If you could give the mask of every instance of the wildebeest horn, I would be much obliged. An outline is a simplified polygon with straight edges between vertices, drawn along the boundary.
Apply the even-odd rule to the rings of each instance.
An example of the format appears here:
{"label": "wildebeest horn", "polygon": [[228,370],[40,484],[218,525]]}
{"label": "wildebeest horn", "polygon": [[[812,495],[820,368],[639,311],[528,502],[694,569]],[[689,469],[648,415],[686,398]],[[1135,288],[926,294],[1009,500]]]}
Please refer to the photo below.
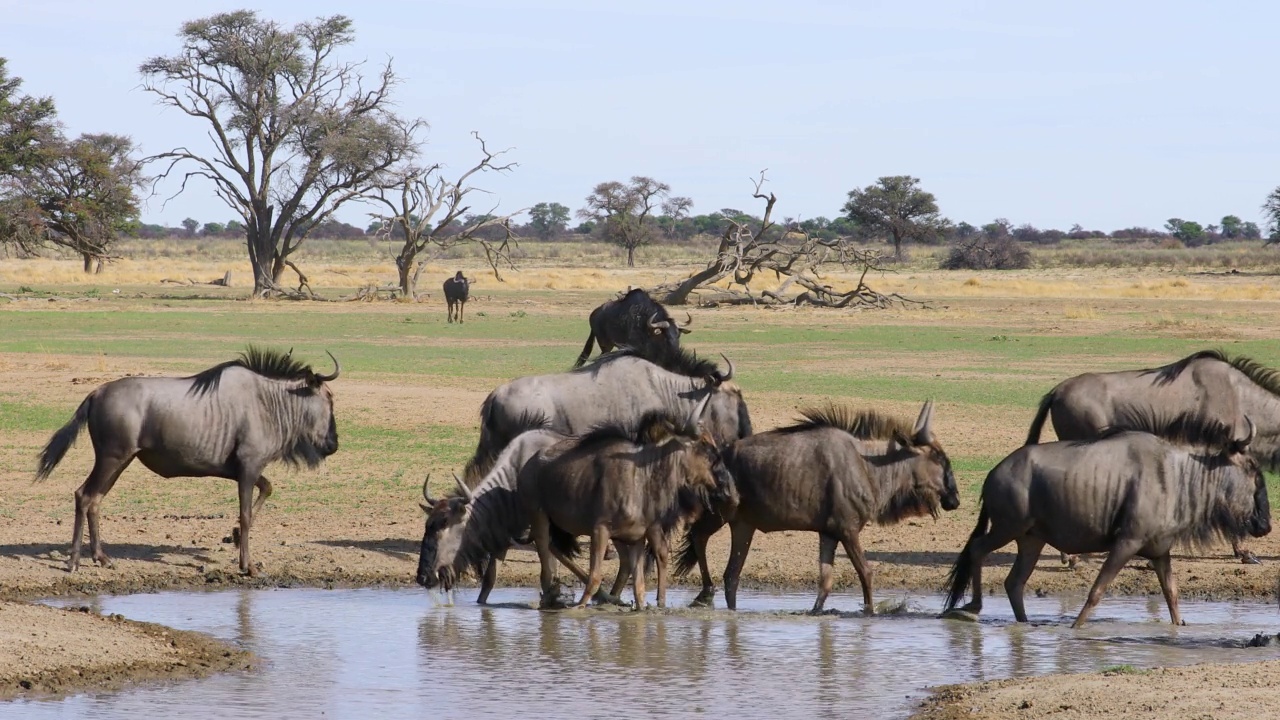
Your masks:
{"label": "wildebeest horn", "polygon": [[709,391],[697,405],[691,413],[687,426],[688,431],[692,433],[696,433],[701,420],[702,415],[711,397]]}
{"label": "wildebeest horn", "polygon": [[692,318],[690,313],[686,312],[687,320],[685,324],[681,325],[677,325],[678,330],[680,334],[688,334],[693,331],[687,327],[692,324]]}
{"label": "wildebeest horn", "polygon": [[734,366],[731,360],[721,352],[721,357],[725,362],[727,367],[727,371],[719,376],[717,381],[717,385],[732,380],[734,373]]}
{"label": "wildebeest horn", "polygon": [[332,354],[331,352],[327,351],[326,352],[334,363],[335,369],[331,375],[316,375],[317,379],[323,382],[329,382],[337,379],[340,373],[340,364]]}
{"label": "wildebeest horn", "polygon": [[933,411],[933,400],[926,401],[916,422],[914,429],[915,440],[916,444],[927,444],[931,442],[932,436],[931,423]]}
{"label": "wildebeest horn", "polygon": [[1256,427],[1250,418],[1246,416],[1244,419],[1248,428],[1248,433],[1244,439],[1235,441],[1235,448],[1237,452],[1244,452],[1252,442],[1256,435]]}
{"label": "wildebeest horn", "polygon": [[432,506],[437,502],[430,497],[428,489],[430,477],[430,473],[428,472],[422,486],[422,495],[428,506]]}
{"label": "wildebeest horn", "polygon": [[469,503],[473,500],[473,495],[471,490],[461,478],[455,472],[453,475],[457,485],[466,501]]}
{"label": "wildebeest horn", "polygon": [[653,329],[664,329],[669,327],[669,321],[664,320],[660,321],[658,319],[658,313],[655,312],[650,318],[648,322],[649,327]]}

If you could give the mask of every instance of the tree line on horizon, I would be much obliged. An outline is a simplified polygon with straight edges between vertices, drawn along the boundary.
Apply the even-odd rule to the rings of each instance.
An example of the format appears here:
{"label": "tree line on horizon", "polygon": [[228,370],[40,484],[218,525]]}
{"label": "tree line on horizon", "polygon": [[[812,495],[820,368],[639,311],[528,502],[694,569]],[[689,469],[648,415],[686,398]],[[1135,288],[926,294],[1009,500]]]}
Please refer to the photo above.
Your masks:
{"label": "tree line on horizon", "polygon": [[[118,238],[243,238],[253,271],[255,296],[303,293],[307,280],[293,258],[308,238],[375,239],[388,245],[398,268],[401,293],[412,298],[422,269],[433,254],[465,243],[480,246],[494,273],[511,264],[514,240],[595,239],[622,246],[631,265],[640,246],[720,235],[760,219],[732,207],[695,215],[693,199],[675,194],[667,183],[642,175],[595,184],[578,209],[550,201],[505,213],[483,202],[486,193],[472,182],[486,175],[516,171],[507,149],[493,150],[477,132],[478,161],[455,174],[425,157],[425,120],[397,115],[393,92],[399,81],[389,62],[366,73],[363,64],[341,61],[335,54],[356,41],[351,19],[336,15],[287,27],[245,9],[190,21],[181,25],[177,53],[145,59],[139,66],[143,89],[193,124],[203,143],[142,157],[130,138],[104,133],[67,137],[58,121],[53,98],[27,96],[0,57],[0,248],[24,256],[54,245],[82,256],[86,272],[101,270]],[[1171,217],[1162,229],[1131,227],[1113,231],[1044,229],[999,218],[981,225],[951,221],[940,214],[935,196],[909,175],[896,175],[848,192],[847,202],[830,218],[785,218],[772,229],[785,241],[792,234],[820,240],[853,239],[888,242],[897,258],[909,244],[951,245],[944,267],[1011,268],[1026,262],[1027,246],[1093,238],[1162,238],[1174,247],[1263,238],[1265,228],[1230,214],[1211,224]],[[140,222],[140,199],[165,179],[183,192],[192,181],[209,184],[234,215],[227,221],[186,220],[174,228]],[[1280,242],[1280,190],[1277,186],[1261,206],[1269,242]],[[371,223],[362,228],[339,220],[334,213],[363,204]],[[291,292],[283,276],[292,270],[300,288]]]}

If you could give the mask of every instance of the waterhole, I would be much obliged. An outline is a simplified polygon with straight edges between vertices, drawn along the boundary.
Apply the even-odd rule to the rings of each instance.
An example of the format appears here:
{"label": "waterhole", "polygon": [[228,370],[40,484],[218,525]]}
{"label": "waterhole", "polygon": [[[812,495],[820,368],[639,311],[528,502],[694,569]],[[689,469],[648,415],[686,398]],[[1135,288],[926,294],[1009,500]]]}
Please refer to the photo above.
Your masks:
{"label": "waterhole", "polygon": [[[1253,634],[1277,632],[1276,610],[1266,603],[1183,601],[1185,627],[1170,627],[1162,599],[1113,597],[1105,599],[1087,628],[1075,632],[1068,627],[1082,600],[1075,597],[1027,598],[1031,624],[1014,624],[1006,600],[994,596],[979,623],[937,619],[938,597],[881,592],[881,606],[895,610],[869,619],[852,612],[813,617],[800,614],[812,604],[812,593],[743,593],[739,612],[678,609],[638,613],[618,609],[542,612],[532,609],[533,589],[495,590],[493,608],[474,605],[474,590],[460,590],[453,605],[422,589],[308,589],[181,592],[94,598],[88,602],[98,611],[209,634],[241,645],[262,659],[257,669],[203,679],[51,701],[25,700],[0,704],[0,717],[133,719],[151,717],[266,719],[400,717],[408,718],[697,716],[906,718],[933,685],[1049,673],[1096,671],[1114,665],[1148,666],[1277,658],[1280,648],[1240,648]],[[828,604],[851,610],[861,606],[846,595],[833,597]],[[671,593],[672,606],[684,607],[693,595],[680,588]],[[51,604],[84,604],[85,600],[56,600]]]}

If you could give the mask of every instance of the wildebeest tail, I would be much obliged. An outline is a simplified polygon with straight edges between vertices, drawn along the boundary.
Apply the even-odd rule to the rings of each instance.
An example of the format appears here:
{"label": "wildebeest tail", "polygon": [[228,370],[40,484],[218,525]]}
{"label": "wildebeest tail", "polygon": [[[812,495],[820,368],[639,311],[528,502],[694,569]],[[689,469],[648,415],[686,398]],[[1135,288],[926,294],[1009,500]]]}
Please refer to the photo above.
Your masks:
{"label": "wildebeest tail", "polygon": [[1029,430],[1025,445],[1031,445],[1039,443],[1043,427],[1055,397],[1055,391],[1051,391],[1042,397],[1037,413],[1033,420]]}
{"label": "wildebeest tail", "polygon": [[593,329],[587,339],[586,343],[582,352],[575,362],[574,367],[575,368],[581,367],[586,361],[591,353],[595,339],[595,334]]}
{"label": "wildebeest tail", "polygon": [[976,542],[988,532],[990,522],[987,507],[982,505],[976,525],[964,547],[960,552],[955,563],[948,576],[947,583],[949,588],[944,607],[944,613],[956,607],[964,596],[971,582],[973,574],[971,549]]}
{"label": "wildebeest tail", "polygon": [[575,558],[581,555],[581,546],[576,536],[575,536],[553,524],[550,527],[550,540],[553,547],[567,557]]}
{"label": "wildebeest tail", "polygon": [[36,479],[43,480],[47,478],[61,461],[69,449],[74,445],[81,430],[87,422],[95,392],[90,394],[83,400],[70,421],[54,433],[40,454],[38,464]]}
{"label": "wildebeest tail", "polygon": [[696,523],[690,523],[685,529],[684,535],[674,553],[674,561],[671,567],[671,573],[673,577],[682,577],[690,572],[697,564],[697,555],[693,539]]}

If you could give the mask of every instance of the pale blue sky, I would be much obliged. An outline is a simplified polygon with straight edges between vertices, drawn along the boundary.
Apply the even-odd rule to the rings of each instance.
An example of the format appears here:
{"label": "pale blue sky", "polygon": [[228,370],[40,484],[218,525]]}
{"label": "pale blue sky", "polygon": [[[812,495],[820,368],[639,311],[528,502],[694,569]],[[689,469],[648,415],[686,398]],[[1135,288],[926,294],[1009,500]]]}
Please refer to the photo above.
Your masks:
{"label": "pale blue sky", "polygon": [[[1107,230],[1138,224],[1159,227],[1171,215],[1211,223],[1229,213],[1258,222],[1264,196],[1280,183],[1280,96],[1275,92],[1280,4],[1265,2],[973,2],[667,1],[617,3],[580,0],[475,0],[468,2],[245,2],[86,0],[0,0],[0,52],[29,93],[54,95],[67,130],[129,133],[148,152],[202,143],[204,127],[160,106],[138,88],[137,66],[147,57],[176,51],[178,26],[185,20],[246,6],[285,23],[341,12],[354,19],[358,41],[348,55],[376,64],[390,57],[403,83],[397,94],[401,112],[430,121],[428,155],[458,169],[475,157],[469,131],[478,130],[495,146],[514,146],[519,168],[511,176],[482,181],[507,210],[553,200],[577,209],[595,182],[641,174],[657,177],[695,200],[695,213],[731,206],[754,211],[749,178],[765,167],[782,216],[836,216],[848,190],[889,174],[917,175],[948,217],[981,224],[999,216],[1044,227],[1083,226]],[[174,225],[185,217],[223,221],[234,215],[205,189],[194,187],[162,209],[158,199],[146,206],[143,219]],[[363,226],[363,210],[353,209],[341,217]]]}

